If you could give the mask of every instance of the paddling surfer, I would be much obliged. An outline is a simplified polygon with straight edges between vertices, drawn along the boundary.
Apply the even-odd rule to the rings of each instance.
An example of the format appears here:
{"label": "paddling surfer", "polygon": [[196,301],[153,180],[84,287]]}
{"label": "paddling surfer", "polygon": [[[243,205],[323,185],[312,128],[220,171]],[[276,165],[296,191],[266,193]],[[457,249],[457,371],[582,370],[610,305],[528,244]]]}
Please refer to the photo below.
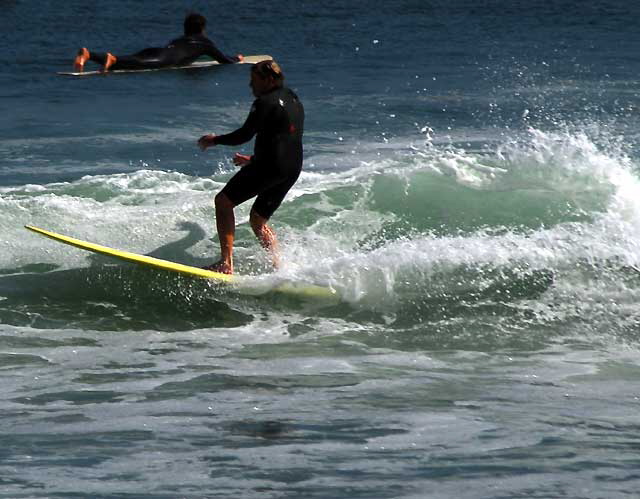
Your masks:
{"label": "paddling surfer", "polygon": [[174,66],[182,66],[189,65],[202,56],[207,56],[223,64],[237,63],[243,60],[243,56],[239,54],[232,57],[221,52],[210,39],[205,36],[204,32],[207,20],[201,14],[191,13],[184,19],[184,35],[170,42],[166,47],[156,48],[147,48],[132,55],[122,55],[116,56],[109,52],[104,53],[90,52],[85,46],[79,50],[74,62],[74,67],[77,72],[83,72],[86,61],[90,60],[103,66],[103,71],[114,70],[132,70],[155,69]]}
{"label": "paddling surfer", "polygon": [[279,264],[276,234],[267,223],[299,176],[302,168],[303,154],[302,140],[304,120],[304,109],[296,94],[283,85],[284,76],[279,66],[274,60],[259,62],[251,68],[250,86],[256,98],[242,127],[228,134],[222,135],[209,134],[199,138],[198,145],[203,150],[216,145],[239,145],[247,142],[256,136],[253,156],[247,156],[237,153],[233,162],[241,168],[215,197],[216,222],[221,251],[221,259],[207,269],[229,274],[233,274],[233,248],[235,233],[235,223],[234,208],[252,198],[257,197],[250,211],[250,225],[261,244],[270,254],[275,267]]}

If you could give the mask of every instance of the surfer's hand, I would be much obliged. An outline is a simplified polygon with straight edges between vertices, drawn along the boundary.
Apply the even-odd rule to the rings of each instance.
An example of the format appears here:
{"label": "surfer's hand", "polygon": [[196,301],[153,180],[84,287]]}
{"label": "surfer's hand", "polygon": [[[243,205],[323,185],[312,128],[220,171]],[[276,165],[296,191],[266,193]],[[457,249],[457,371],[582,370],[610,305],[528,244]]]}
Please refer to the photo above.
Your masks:
{"label": "surfer's hand", "polygon": [[215,146],[215,134],[209,134],[203,136],[199,139],[197,143],[201,150],[203,151],[207,149],[208,147]]}
{"label": "surfer's hand", "polygon": [[240,154],[241,153],[236,153],[233,159],[234,164],[237,166],[242,166],[240,167],[247,165],[251,160],[251,156]]}
{"label": "surfer's hand", "polygon": [[244,60],[244,56],[241,54],[237,54],[236,57],[238,58],[238,62],[242,62]]}

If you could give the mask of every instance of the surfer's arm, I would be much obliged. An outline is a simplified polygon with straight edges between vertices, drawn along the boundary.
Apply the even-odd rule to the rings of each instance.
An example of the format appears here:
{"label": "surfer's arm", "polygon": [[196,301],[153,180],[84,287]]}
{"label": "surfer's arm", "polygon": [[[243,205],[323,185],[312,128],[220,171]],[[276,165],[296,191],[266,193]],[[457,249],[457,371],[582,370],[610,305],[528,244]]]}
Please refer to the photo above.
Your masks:
{"label": "surfer's arm", "polygon": [[202,136],[198,141],[198,146],[203,150],[216,145],[239,145],[247,142],[252,139],[256,132],[253,128],[243,126],[239,129],[226,135],[220,135],[210,134]]}
{"label": "surfer's arm", "polygon": [[240,62],[243,60],[243,56],[239,54],[235,56],[229,56],[220,51],[209,39],[207,39],[201,43],[204,49],[204,54],[222,64],[230,64]]}
{"label": "surfer's arm", "polygon": [[250,113],[242,127],[228,134],[221,135],[209,134],[201,137],[198,141],[198,146],[203,150],[209,147],[217,145],[229,145],[234,146],[243,144],[251,140],[257,133],[263,120],[263,116],[265,113],[265,104],[260,99],[256,99],[253,104]]}
{"label": "surfer's arm", "polygon": [[223,135],[215,136],[214,141],[214,145],[227,145],[234,146],[238,145],[243,144],[249,141],[255,136],[256,130],[251,127],[244,126],[228,134]]}

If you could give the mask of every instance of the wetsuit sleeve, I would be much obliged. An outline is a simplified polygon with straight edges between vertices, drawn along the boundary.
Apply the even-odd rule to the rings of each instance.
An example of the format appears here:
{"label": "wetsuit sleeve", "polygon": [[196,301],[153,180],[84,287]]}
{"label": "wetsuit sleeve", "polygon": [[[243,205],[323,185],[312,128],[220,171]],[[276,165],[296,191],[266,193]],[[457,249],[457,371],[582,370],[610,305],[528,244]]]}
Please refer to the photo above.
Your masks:
{"label": "wetsuit sleeve", "polygon": [[259,99],[257,99],[253,104],[250,113],[242,127],[228,134],[224,135],[216,136],[214,140],[216,145],[231,145],[233,146],[245,143],[252,139],[259,129],[262,121],[262,115],[264,114],[264,110]]}
{"label": "wetsuit sleeve", "polygon": [[198,35],[186,36],[186,35],[170,42],[167,48],[176,52],[175,58],[181,63],[185,63],[189,64],[201,56],[208,56],[222,64],[229,64],[239,62],[239,58],[235,56],[231,57],[226,55],[219,50],[211,40],[203,35]]}
{"label": "wetsuit sleeve", "polygon": [[207,41],[203,41],[203,44],[205,51],[204,55],[208,56],[220,63],[224,64],[228,64],[235,63],[239,62],[239,58],[236,56],[231,57],[226,55],[219,50],[209,39],[204,39]]}

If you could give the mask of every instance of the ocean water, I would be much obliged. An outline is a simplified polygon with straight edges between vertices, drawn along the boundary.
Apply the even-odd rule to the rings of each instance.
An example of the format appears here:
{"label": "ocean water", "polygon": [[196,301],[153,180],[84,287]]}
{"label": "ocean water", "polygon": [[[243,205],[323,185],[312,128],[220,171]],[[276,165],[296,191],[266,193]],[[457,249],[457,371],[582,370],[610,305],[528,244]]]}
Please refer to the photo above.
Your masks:
{"label": "ocean water", "polygon": [[[639,6],[621,1],[438,1],[434,0],[233,2],[8,0],[1,2],[0,154],[0,497],[5,498],[633,498],[640,497],[640,79]],[[163,44],[180,34],[182,19],[192,9],[209,18],[208,33],[225,53],[272,54],[307,108],[304,173],[272,220],[282,244],[283,266],[274,273],[248,227],[249,204],[238,207],[236,265],[256,289],[250,293],[122,264],[56,243],[24,230],[30,224],[99,243],[194,265],[210,263],[218,254],[212,198],[236,170],[229,158],[253,145],[198,151],[195,140],[206,132],[225,133],[241,125],[252,103],[247,65],[73,79],[54,74],[69,69],[78,47],[124,53]],[[335,289],[337,299],[323,300],[284,295],[274,291],[282,281],[311,283]]]}

